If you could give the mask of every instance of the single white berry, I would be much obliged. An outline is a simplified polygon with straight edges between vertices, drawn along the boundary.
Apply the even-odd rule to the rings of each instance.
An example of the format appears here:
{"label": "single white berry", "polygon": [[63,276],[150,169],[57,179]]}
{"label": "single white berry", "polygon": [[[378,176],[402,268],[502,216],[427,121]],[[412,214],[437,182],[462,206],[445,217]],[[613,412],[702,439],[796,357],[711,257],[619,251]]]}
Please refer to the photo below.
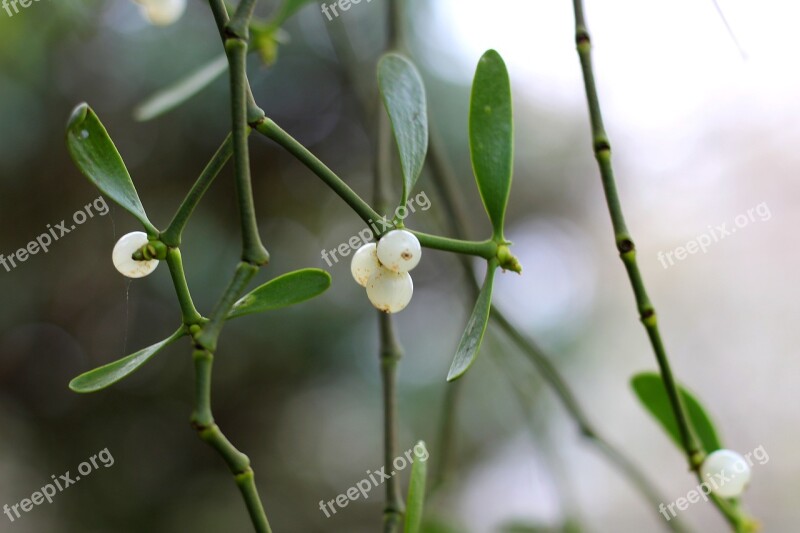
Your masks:
{"label": "single white berry", "polygon": [[402,310],[407,306],[411,299],[413,294],[413,283],[411,277],[407,272],[399,273],[392,272],[381,265],[370,277],[366,285],[367,295],[372,304],[378,309],[387,313],[396,313]]}
{"label": "single white berry", "polygon": [[419,262],[421,257],[421,247],[419,242],[415,235],[405,230],[392,230],[382,237],[377,244],[377,255],[379,260],[383,266],[395,272],[408,272],[415,268]]}
{"label": "single white berry", "polygon": [[751,476],[751,469],[744,457],[733,451],[725,449],[721,449],[713,452],[706,457],[701,467],[700,471],[704,480],[710,487],[712,492],[721,498],[734,498],[740,496],[746,488]]}
{"label": "single white berry", "polygon": [[166,26],[175,23],[183,14],[187,5],[187,0],[136,0],[140,5],[141,12],[144,16],[151,24],[159,26]]}
{"label": "single white berry", "polygon": [[118,241],[114,247],[112,254],[112,258],[114,265],[119,272],[125,276],[131,278],[140,278],[148,275],[155,270],[160,262],[156,259],[141,261],[137,261],[132,258],[133,254],[144,246],[148,244],[148,237],[146,233],[142,232],[133,232],[125,235]]}
{"label": "single white berry", "polygon": [[366,287],[368,281],[371,275],[377,271],[380,267],[380,263],[377,256],[377,245],[374,243],[369,243],[358,249],[354,255],[351,262],[351,273],[359,285]]}

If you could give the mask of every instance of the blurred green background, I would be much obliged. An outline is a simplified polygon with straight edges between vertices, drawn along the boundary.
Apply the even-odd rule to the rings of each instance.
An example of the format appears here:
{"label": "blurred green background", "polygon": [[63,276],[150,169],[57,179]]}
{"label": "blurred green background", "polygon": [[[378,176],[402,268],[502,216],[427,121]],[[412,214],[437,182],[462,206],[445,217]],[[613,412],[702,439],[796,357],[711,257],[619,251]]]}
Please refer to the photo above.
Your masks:
{"label": "blurred green background", "polygon": [[[796,281],[800,255],[793,246],[798,219],[798,73],[789,66],[796,6],[775,0],[756,7],[731,1],[725,7],[749,58],[743,60],[712,7],[682,0],[666,6],[619,0],[586,3],[596,47],[599,82],[616,156],[620,191],[677,376],[711,409],[728,447],[746,453],[763,444],[771,460],[755,467],[746,505],[773,532],[795,531],[800,517],[794,502],[800,486],[796,402],[799,381]],[[176,328],[180,316],[165,265],[147,279],[129,282],[116,273],[109,258],[117,237],[139,228],[133,218],[113,205],[109,216],[94,218],[9,273],[0,268],[0,504],[14,504],[106,447],[115,465],[101,469],[13,523],[0,515],[0,532],[248,532],[250,526],[241,498],[224,464],[188,426],[193,390],[190,348],[185,340],[163,352],[132,377],[101,393],[79,397],[66,388],[71,377],[163,339]],[[482,240],[489,230],[470,169],[466,128],[471,71],[483,50],[494,46],[507,58],[514,88],[517,154],[508,233],[525,268],[523,277],[507,273],[497,279],[496,302],[524,332],[542,344],[599,427],[639,463],[671,502],[695,486],[682,457],[638,405],[627,384],[631,374],[656,367],[618,260],[591,153],[569,2],[414,0],[406,5],[408,46],[426,78],[431,122],[443,140],[471,214],[469,236]],[[276,532],[365,532],[379,530],[383,494],[379,489],[326,520],[319,507],[380,466],[382,439],[376,312],[350,277],[347,259],[329,267],[319,256],[363,229],[358,218],[298,162],[271,142],[254,134],[250,154],[261,232],[273,259],[258,281],[303,267],[326,268],[334,282],[327,294],[290,310],[232,321],[222,336],[215,365],[213,397],[216,420],[233,442],[251,457],[270,520]],[[11,17],[0,11],[0,252],[7,256],[99,195],[70,162],[64,143],[65,122],[74,105],[87,100],[104,122],[126,162],[151,220],[162,228],[229,129],[228,88],[223,78],[175,111],[146,124],[134,121],[132,111],[144,98],[221,54],[218,35],[205,2],[191,2],[183,19],[166,29],[149,26],[131,1],[43,0]],[[455,476],[432,497],[428,512],[460,532],[497,532],[510,522],[534,523],[557,530],[566,515],[577,519],[585,531],[659,531],[659,515],[576,433],[574,424],[513,346],[491,326],[481,357],[465,379],[458,410]],[[255,96],[267,113],[368,198],[374,165],[372,122],[377,104],[374,66],[385,45],[385,0],[374,0],[328,22],[313,2],[289,22],[276,65],[268,68],[251,55],[250,76]],[[402,452],[421,439],[428,441],[434,463],[447,370],[472,304],[455,257],[428,250],[415,275],[415,299],[397,319],[405,353],[399,376]],[[182,248],[189,283],[201,312],[208,313],[233,272],[240,248],[232,175],[225,169],[190,222]],[[771,214],[710,248],[665,270],[657,257],[764,202]],[[426,173],[416,188],[430,196],[433,208],[406,221],[413,228],[442,234],[446,214]],[[681,515],[704,531],[726,531],[722,520],[710,506],[697,504]],[[527,409],[522,409],[508,376],[528,386]],[[258,14],[268,16],[277,2],[261,2]]]}

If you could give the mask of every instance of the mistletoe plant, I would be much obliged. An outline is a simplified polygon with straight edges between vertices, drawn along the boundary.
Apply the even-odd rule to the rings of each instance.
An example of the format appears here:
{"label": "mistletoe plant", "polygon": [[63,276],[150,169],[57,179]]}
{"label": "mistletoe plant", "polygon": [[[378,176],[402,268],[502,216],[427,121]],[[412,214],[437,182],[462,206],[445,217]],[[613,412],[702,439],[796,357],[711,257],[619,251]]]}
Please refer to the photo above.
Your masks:
{"label": "mistletoe plant", "polygon": [[[165,347],[186,335],[190,338],[195,366],[196,399],[191,421],[201,438],[215,448],[229,466],[243,495],[256,531],[271,531],[260,500],[249,459],[229,442],[213,419],[210,399],[212,364],[220,335],[227,321],[241,316],[279,309],[311,299],[325,291],[331,283],[330,275],[320,269],[305,269],[283,274],[244,295],[246,288],[259,269],[270,261],[259,233],[251,183],[248,144],[248,135],[253,129],[276,141],[311,169],[367,223],[382,221],[375,253],[377,263],[365,282],[372,304],[388,313],[400,311],[411,297],[409,271],[420,260],[420,246],[480,257],[488,262],[484,285],[457,351],[448,379],[462,377],[476,358],[488,322],[493,278],[497,267],[518,272],[522,269],[509,249],[510,243],[504,236],[504,223],[512,176],[512,136],[510,84],[505,65],[497,52],[489,51],[482,58],[476,71],[470,120],[470,146],[478,188],[494,229],[491,237],[482,241],[461,240],[403,229],[402,221],[385,219],[308,150],[267,116],[254,102],[244,67],[255,0],[242,0],[231,19],[222,2],[210,0],[227,55],[230,74],[232,131],[189,191],[166,229],[160,230],[149,219],[124,162],[96,113],[85,103],[75,108],[67,125],[67,147],[77,167],[105,195],[136,218],[145,232],[133,232],[120,239],[111,255],[119,272],[134,279],[152,273],[160,260],[167,262],[181,312],[181,324],[172,336],[124,358],[80,375],[69,384],[72,390],[83,393],[99,391],[132,374]],[[192,213],[219,172],[233,156],[242,238],[242,257],[220,299],[207,318],[195,308],[186,279],[180,251],[181,237]],[[422,170],[428,147],[427,108],[421,77],[411,61],[398,54],[388,54],[379,64],[378,78],[384,103],[392,124],[402,168],[402,193],[397,206],[405,206]],[[410,510],[421,506],[422,467],[414,469]],[[419,524],[421,517],[409,514],[407,524]]]}
{"label": "mistletoe plant", "polygon": [[[459,254],[476,300],[450,367],[440,447],[440,468],[434,488],[442,481],[444,467],[453,453],[452,428],[456,403],[455,392],[478,355],[490,317],[542,374],[586,438],[628,477],[655,509],[664,499],[637,467],[595,429],[561,375],[535,343],[517,330],[492,304],[492,286],[498,268],[522,273],[504,232],[513,171],[513,130],[511,88],[508,72],[500,54],[490,49],[479,60],[473,81],[469,112],[469,149],[476,185],[493,231],[487,239],[474,241],[462,236],[465,219],[463,201],[437,142],[429,143],[428,112],[424,85],[417,69],[401,49],[400,0],[389,0],[389,49],[377,63],[377,84],[386,114],[378,117],[380,143],[375,202],[371,205],[316,156],[270,118],[256,103],[246,75],[247,52],[257,51],[266,65],[273,63],[284,36],[280,26],[310,0],[285,0],[269,21],[254,19],[255,0],[241,0],[231,16],[223,0],[208,0],[226,54],[185,79],[154,95],[134,112],[139,120],[151,120],[184,102],[225,71],[229,72],[231,131],[184,198],[166,229],[160,230],[149,220],[121,156],[95,112],[85,103],[75,108],[67,126],[67,147],[77,167],[103,193],[138,220],[143,230],[124,235],[113,249],[113,265],[130,279],[147,276],[166,260],[182,317],[173,335],[124,358],[77,376],[69,387],[79,393],[97,392],[127,377],[171,343],[188,336],[192,348],[196,396],[191,421],[199,436],[217,451],[229,467],[242,494],[256,532],[271,532],[248,457],[234,447],[214,421],[210,398],[212,366],[220,336],[227,321],[247,315],[285,308],[314,298],[330,287],[331,276],[323,270],[308,268],[286,273],[246,293],[248,285],[270,258],[259,233],[250,172],[248,138],[253,130],[274,141],[314,173],[372,229],[376,240],[354,253],[350,269],[356,282],[365,288],[370,302],[380,310],[381,368],[384,384],[384,457],[387,466],[395,456],[396,410],[395,367],[402,351],[390,315],[404,309],[414,293],[410,272],[420,261],[423,247]],[[674,379],[651,304],[636,261],[635,249],[623,218],[610,159],[610,145],[604,129],[592,67],[589,37],[580,0],[574,0],[577,45],[588,99],[594,148],[613,225],[617,248],[628,272],[641,318],[653,347],[660,372],[639,374],[631,381],[638,397],[685,453],[690,467],[701,480],[742,462],[739,454],[723,449],[715,427],[698,400]],[[217,304],[206,317],[193,304],[181,257],[181,238],[194,210],[223,167],[232,157],[242,240],[242,256]],[[431,173],[449,218],[451,238],[405,228],[404,218],[380,216],[392,206],[404,208],[425,166],[431,143]],[[394,477],[386,483],[384,531],[392,533],[404,522],[405,533],[419,532],[422,523],[426,472],[425,462],[414,460],[405,511]],[[738,499],[750,476],[748,471],[723,488],[712,491],[711,498],[735,531],[751,531],[755,523],[742,512]],[[182,14],[186,0],[138,0],[146,17],[156,24],[171,24]],[[384,179],[392,176],[386,161],[392,131],[401,175],[401,195],[392,202]],[[470,256],[486,260],[483,284],[478,286]],[[685,530],[678,518],[664,523],[675,532]]]}

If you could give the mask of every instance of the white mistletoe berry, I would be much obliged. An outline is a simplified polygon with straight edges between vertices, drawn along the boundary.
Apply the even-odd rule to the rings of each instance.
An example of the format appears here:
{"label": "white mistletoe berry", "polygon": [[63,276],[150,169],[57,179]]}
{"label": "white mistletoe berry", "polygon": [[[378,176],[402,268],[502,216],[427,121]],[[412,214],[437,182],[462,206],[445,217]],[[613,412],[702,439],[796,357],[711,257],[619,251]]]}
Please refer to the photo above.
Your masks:
{"label": "white mistletoe berry", "polygon": [[396,313],[403,310],[407,306],[411,299],[413,294],[413,283],[411,277],[407,272],[399,273],[393,272],[382,266],[370,276],[366,286],[367,295],[372,304],[378,309],[387,313]]}
{"label": "white mistletoe berry", "polygon": [[725,449],[721,449],[713,452],[705,458],[700,470],[705,482],[710,486],[713,493],[722,498],[734,498],[740,496],[746,488],[751,476],[751,470],[746,460],[739,454],[733,451]]}
{"label": "white mistletoe berry", "polygon": [[125,235],[118,241],[114,247],[112,254],[112,258],[114,265],[119,272],[125,276],[131,278],[140,278],[148,275],[155,270],[160,262],[156,259],[141,261],[137,261],[132,258],[133,254],[144,246],[148,244],[148,238],[146,233],[142,232],[133,232]]}
{"label": "white mistletoe berry", "polygon": [[140,5],[141,12],[144,16],[151,24],[159,26],[166,26],[175,23],[183,14],[186,8],[187,0],[136,0]]}
{"label": "white mistletoe berry", "polygon": [[361,286],[366,287],[368,281],[371,275],[377,271],[380,267],[380,263],[377,256],[377,247],[375,243],[369,243],[358,249],[354,255],[351,262],[351,272],[354,278]]}
{"label": "white mistletoe berry", "polygon": [[377,256],[382,265],[390,270],[400,273],[408,272],[417,266],[421,257],[421,247],[419,242],[415,235],[406,230],[392,230],[382,237],[377,244]]}

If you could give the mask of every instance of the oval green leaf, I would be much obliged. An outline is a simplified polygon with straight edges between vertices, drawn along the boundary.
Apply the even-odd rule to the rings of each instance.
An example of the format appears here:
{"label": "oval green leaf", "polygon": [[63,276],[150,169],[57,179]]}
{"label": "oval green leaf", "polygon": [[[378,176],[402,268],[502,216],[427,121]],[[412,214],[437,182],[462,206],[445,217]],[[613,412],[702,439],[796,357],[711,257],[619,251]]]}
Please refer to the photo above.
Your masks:
{"label": "oval green leaf", "polygon": [[181,328],[168,338],[162,341],[116,361],[85,373],[73,379],[69,384],[70,389],[78,393],[89,393],[101,390],[125,378],[137,370],[165,347],[185,335],[185,329]]}
{"label": "oval green leaf", "polygon": [[[419,533],[421,527],[424,509],[424,505],[426,488],[427,464],[428,455],[426,446],[424,441],[419,441],[414,447],[414,459],[411,472],[410,479],[404,527],[404,533]],[[425,449],[424,459],[418,455],[416,451],[419,446]]]}
{"label": "oval green leaf", "polygon": [[135,119],[142,122],[154,119],[174,109],[200,92],[223,74],[228,68],[227,56],[223,54],[177,82],[157,92],[136,107],[133,114]]}
{"label": "oval green leaf", "polygon": [[304,269],[285,274],[273,279],[249,293],[236,302],[228,316],[229,319],[256,313],[283,308],[311,299],[323,293],[330,287],[331,277],[326,271],[319,269]]}
{"label": "oval green leaf", "polygon": [[83,103],[76,107],[69,120],[67,130],[67,145],[72,158],[79,169],[100,191],[129,212],[141,222],[149,234],[153,235],[159,232],[148,219],[125,164],[103,125],[94,112],[87,104]]}
{"label": "oval green leaf", "polygon": [[429,138],[426,96],[423,82],[420,73],[410,60],[396,53],[389,53],[382,57],[378,65],[378,79],[381,95],[390,120],[399,151],[403,177],[403,196],[400,205],[405,205],[412,190],[422,170],[427,152]]}
{"label": "oval green leaf", "polygon": [[503,239],[503,229],[513,172],[513,123],[510,81],[504,61],[496,51],[490,49],[480,59],[474,78],[471,97],[469,123],[470,152],[473,169],[483,203],[493,226],[495,239]]}
{"label": "oval green leaf", "polygon": [[488,262],[486,275],[476,303],[461,339],[458,348],[447,377],[447,381],[453,381],[464,375],[476,358],[485,333],[491,309],[491,301],[494,278],[497,266],[496,259]]}
{"label": "oval green leaf", "polygon": [[[660,424],[678,447],[683,450],[679,429],[662,378],[658,373],[650,372],[644,372],[632,377],[631,384],[635,393],[643,405]],[[679,386],[679,392],[690,423],[705,452],[710,453],[723,447],[722,446],[713,422],[700,402],[693,394],[684,388]]]}

